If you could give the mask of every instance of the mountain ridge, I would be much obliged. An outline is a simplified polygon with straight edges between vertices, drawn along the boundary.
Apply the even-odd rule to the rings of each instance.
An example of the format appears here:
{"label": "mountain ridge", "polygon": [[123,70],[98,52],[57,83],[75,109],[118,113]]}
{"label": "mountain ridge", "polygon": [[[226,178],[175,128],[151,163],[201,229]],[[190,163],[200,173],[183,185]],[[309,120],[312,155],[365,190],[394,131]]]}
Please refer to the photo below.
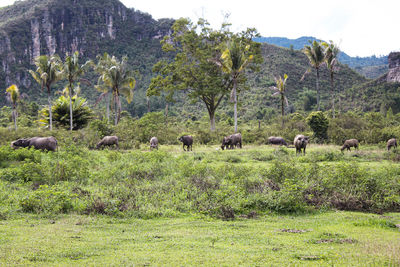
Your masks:
{"label": "mountain ridge", "polygon": [[[388,71],[388,55],[380,57],[373,56],[367,57],[354,57],[350,56],[343,51],[341,51],[338,57],[339,61],[343,64],[347,64],[347,65],[361,74],[367,77],[372,79],[377,78],[382,75]],[[268,43],[279,46],[288,48],[292,48],[296,50],[301,50],[304,46],[309,44],[309,41],[323,41],[323,40],[310,36],[303,36],[295,39],[291,39],[284,37],[260,37],[253,39],[258,42]]]}
{"label": "mountain ridge", "polygon": [[[160,41],[164,36],[170,33],[174,19],[153,19],[151,15],[125,6],[120,1],[92,0],[27,0],[1,10],[0,43],[0,88],[5,88],[13,83],[19,85],[21,93],[26,93],[35,101],[42,105],[46,103],[45,93],[39,94],[40,89],[26,70],[35,68],[32,62],[35,55],[56,53],[64,58],[65,52],[80,51],[82,56],[82,63],[87,59],[95,59],[96,55],[107,52],[118,57],[127,55],[132,69],[140,72],[132,105],[123,102],[124,109],[134,116],[141,116],[148,111],[145,92],[153,75],[152,67],[159,60],[163,58],[171,59],[173,55],[164,53],[161,48]],[[249,90],[244,90],[239,96],[241,103],[240,115],[247,120],[255,117],[262,118],[267,113],[277,108],[279,103],[267,89],[274,84],[274,78],[285,73],[289,74],[288,85],[288,95],[291,111],[300,110],[308,111],[310,107],[304,108],[303,101],[314,94],[316,75],[312,71],[304,80],[300,79],[309,67],[307,57],[300,51],[288,49],[265,43],[262,47],[264,62],[259,73],[250,73],[248,84]],[[335,81],[339,93],[369,81],[345,65],[341,65]],[[170,112],[183,116],[205,112],[205,107],[199,102],[194,105],[180,94],[176,104],[170,104]],[[321,96],[324,110],[329,108],[331,91],[328,71],[323,67],[320,80]],[[92,105],[100,94],[92,86],[82,85],[81,95],[87,98]],[[167,102],[161,97],[150,97],[150,111],[162,110]],[[231,110],[229,101],[225,98],[219,112],[230,114]],[[349,100],[343,99],[343,109],[347,110],[356,108],[349,97]],[[87,74],[89,80],[96,84],[97,76],[93,72]],[[31,10],[29,14],[22,15],[21,11],[25,4]],[[0,97],[0,105],[7,104],[3,93]],[[63,84],[59,83],[54,87],[54,92],[63,88]],[[348,94],[358,94],[355,89]]]}

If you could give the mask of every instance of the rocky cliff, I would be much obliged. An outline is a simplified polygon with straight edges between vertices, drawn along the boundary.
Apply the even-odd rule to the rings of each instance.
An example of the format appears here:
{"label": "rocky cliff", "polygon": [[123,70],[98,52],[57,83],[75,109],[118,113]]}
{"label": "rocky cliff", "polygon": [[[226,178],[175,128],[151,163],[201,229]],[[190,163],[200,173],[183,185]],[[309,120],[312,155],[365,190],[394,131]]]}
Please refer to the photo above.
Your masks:
{"label": "rocky cliff", "polygon": [[[173,22],[169,19],[155,20],[148,14],[127,8],[117,0],[28,0],[24,1],[17,1],[14,5],[0,9],[0,88],[5,88],[15,82],[23,92],[33,91],[32,86],[37,88],[26,69],[34,69],[33,62],[34,58],[42,54],[52,55],[56,53],[63,57],[68,52],[79,51],[84,58],[93,58],[97,55],[107,52],[117,56],[128,55],[132,65],[141,68],[141,73],[151,72],[151,66],[158,60],[154,57],[161,54],[160,39],[168,33]],[[0,105],[5,103],[3,94],[0,98]]]}
{"label": "rocky cliff", "polygon": [[399,82],[400,84],[400,52],[393,52],[391,53],[390,53],[388,58],[389,64],[389,69],[388,73],[386,77],[387,82]]}

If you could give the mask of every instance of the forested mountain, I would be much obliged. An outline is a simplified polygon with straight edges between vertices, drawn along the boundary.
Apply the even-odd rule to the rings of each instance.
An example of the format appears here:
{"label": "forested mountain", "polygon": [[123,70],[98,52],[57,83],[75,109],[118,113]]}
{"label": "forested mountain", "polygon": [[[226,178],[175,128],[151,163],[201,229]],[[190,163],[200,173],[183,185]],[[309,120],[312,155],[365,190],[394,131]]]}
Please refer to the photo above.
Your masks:
{"label": "forested mountain", "polygon": [[[339,55],[339,61],[343,64],[347,64],[347,65],[368,78],[376,78],[382,75],[388,71],[388,56],[376,57],[377,56],[363,57],[352,57],[348,55],[342,50]],[[255,39],[256,41],[266,43],[272,44],[283,47],[289,48],[291,47],[296,50],[301,50],[304,46],[309,44],[309,41],[320,40],[314,37],[308,36],[295,39],[290,39],[283,37],[260,37]]]}
{"label": "forested mountain", "polygon": [[[84,59],[95,59],[96,55],[107,52],[120,58],[127,54],[132,68],[139,71],[141,75],[137,84],[137,94],[142,97],[150,78],[152,66],[162,57],[160,41],[170,30],[173,20],[167,19],[154,20],[151,15],[132,9],[127,8],[117,0],[28,0],[24,1],[18,1],[13,5],[0,9],[0,63],[2,67],[0,73],[0,88],[5,88],[14,82],[19,86],[22,93],[27,93],[30,99],[39,101],[45,95],[40,93],[39,87],[32,79],[27,70],[34,69],[33,59],[39,55],[56,53],[64,58],[66,52],[79,51]],[[98,96],[92,85],[91,88],[83,88],[82,94],[92,100]],[[0,95],[0,105],[5,104],[4,94]],[[89,77],[94,83],[98,80],[90,73]],[[58,82],[57,87],[61,88],[65,85]],[[138,101],[131,107],[138,107]],[[130,112],[138,112],[136,109]],[[144,104],[141,108],[146,109]]]}
{"label": "forested mountain", "polygon": [[[124,107],[132,116],[142,116],[147,110],[145,92],[153,76],[152,67],[160,59],[167,56],[161,49],[160,40],[171,31],[172,19],[154,20],[150,15],[131,8],[127,8],[117,0],[18,0],[14,5],[0,9],[0,87],[2,91],[13,83],[17,84],[22,94],[26,93],[30,100],[44,105],[46,94],[40,92],[39,86],[30,76],[27,69],[34,69],[33,60],[37,55],[58,53],[63,59],[66,52],[70,53],[76,50],[86,59],[95,59],[96,55],[106,52],[117,57],[128,56],[131,68],[139,72],[133,104],[123,103]],[[262,43],[262,51],[264,62],[259,73],[250,73],[247,86],[249,90],[242,90],[239,95],[239,114],[242,119],[261,119],[273,115],[279,102],[268,88],[274,84],[274,77],[289,74],[287,85],[289,104],[288,111],[305,110],[312,110],[314,106],[316,73],[312,71],[301,80],[303,75],[309,67],[308,60],[303,52]],[[364,83],[368,80],[345,65],[340,65],[340,70],[335,76],[336,89],[343,95],[341,104],[343,109],[361,108],[363,103],[350,100],[358,97],[358,92],[349,89]],[[206,109],[200,102],[194,103],[188,101],[183,93],[175,96],[176,103],[171,103],[170,112],[184,118],[204,116]],[[98,76],[91,72],[86,75],[93,85],[82,85],[82,94],[92,105],[100,94],[94,87]],[[330,88],[328,72],[324,67],[321,76],[321,102],[323,110],[329,108]],[[150,111],[163,110],[166,103],[162,97],[150,97]],[[226,98],[216,116],[226,114],[230,116],[232,111],[231,103]],[[7,104],[3,92],[0,96],[0,106]],[[58,82],[54,91],[62,89],[66,83]],[[349,93],[353,98],[343,97]]]}

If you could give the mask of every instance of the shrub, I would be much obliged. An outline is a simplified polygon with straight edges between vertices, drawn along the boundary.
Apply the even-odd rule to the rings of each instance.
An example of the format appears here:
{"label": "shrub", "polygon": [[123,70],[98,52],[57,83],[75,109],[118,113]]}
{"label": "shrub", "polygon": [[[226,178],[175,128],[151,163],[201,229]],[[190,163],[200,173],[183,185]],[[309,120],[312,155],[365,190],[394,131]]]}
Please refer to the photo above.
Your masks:
{"label": "shrub", "polygon": [[24,212],[30,212],[39,214],[41,213],[50,214],[67,213],[73,209],[73,199],[77,196],[67,191],[63,188],[56,187],[50,187],[47,185],[41,185],[37,190],[29,193],[25,198],[20,201],[20,204]]}
{"label": "shrub", "polygon": [[323,112],[319,111],[315,112],[310,113],[306,120],[309,126],[310,126],[314,133],[314,136],[319,144],[327,140],[328,136],[327,133],[329,122],[327,118],[324,114]]}
{"label": "shrub", "polygon": [[[87,105],[86,99],[75,96],[72,98],[73,124],[73,129],[75,130],[84,128],[89,122],[89,120],[93,118],[93,113]],[[69,98],[62,95],[55,102],[52,107],[53,121],[57,126],[66,128],[67,130],[70,126],[70,113]],[[45,106],[40,112],[41,117],[40,122],[47,126],[49,123],[49,108]]]}

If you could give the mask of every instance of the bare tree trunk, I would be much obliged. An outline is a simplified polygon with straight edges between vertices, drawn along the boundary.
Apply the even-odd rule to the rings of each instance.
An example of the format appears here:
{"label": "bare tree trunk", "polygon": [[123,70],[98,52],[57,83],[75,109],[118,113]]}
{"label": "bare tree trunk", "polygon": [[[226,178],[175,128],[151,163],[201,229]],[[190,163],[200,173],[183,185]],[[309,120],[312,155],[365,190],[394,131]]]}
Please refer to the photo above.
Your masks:
{"label": "bare tree trunk", "polygon": [[12,115],[14,123],[15,131],[17,131],[17,111],[15,106],[14,105]]}
{"label": "bare tree trunk", "polygon": [[237,91],[236,93],[237,86],[237,82],[235,78],[233,88],[233,93],[234,109],[234,130],[236,134],[237,132],[237,127],[238,129],[237,124]]}
{"label": "bare tree trunk", "polygon": [[106,101],[106,111],[107,123],[109,122],[110,112],[110,101],[111,95],[108,93]]}
{"label": "bare tree trunk", "polygon": [[320,76],[319,74],[319,70],[320,69],[316,68],[317,72],[316,86],[317,92],[317,111],[320,111],[320,99],[319,84],[319,80]]}
{"label": "bare tree trunk", "polygon": [[215,123],[215,110],[211,111],[209,111],[210,123],[210,129],[211,131],[215,131],[216,130]]}
{"label": "bare tree trunk", "polygon": [[284,126],[284,97],[285,96],[281,95],[281,107],[282,121],[282,129]]}
{"label": "bare tree trunk", "polygon": [[52,105],[51,98],[50,89],[48,95],[49,112],[50,130],[51,132],[52,130]]}
{"label": "bare tree trunk", "polygon": [[115,109],[115,124],[113,125],[117,125],[118,123],[119,112],[118,111],[118,98],[116,93],[114,97]]}
{"label": "bare tree trunk", "polygon": [[70,131],[74,130],[73,129],[73,118],[72,103],[72,86],[70,82],[69,92],[69,96],[70,100],[69,98],[70,115]]}
{"label": "bare tree trunk", "polygon": [[168,125],[168,107],[169,105],[167,101],[165,109],[165,123],[167,127]]}
{"label": "bare tree trunk", "polygon": [[331,74],[331,80],[332,96],[332,106],[333,114],[333,118],[335,118],[335,91],[333,79],[333,74]]}
{"label": "bare tree trunk", "polygon": [[147,103],[147,113],[150,113],[150,101],[148,96],[146,97]]}

